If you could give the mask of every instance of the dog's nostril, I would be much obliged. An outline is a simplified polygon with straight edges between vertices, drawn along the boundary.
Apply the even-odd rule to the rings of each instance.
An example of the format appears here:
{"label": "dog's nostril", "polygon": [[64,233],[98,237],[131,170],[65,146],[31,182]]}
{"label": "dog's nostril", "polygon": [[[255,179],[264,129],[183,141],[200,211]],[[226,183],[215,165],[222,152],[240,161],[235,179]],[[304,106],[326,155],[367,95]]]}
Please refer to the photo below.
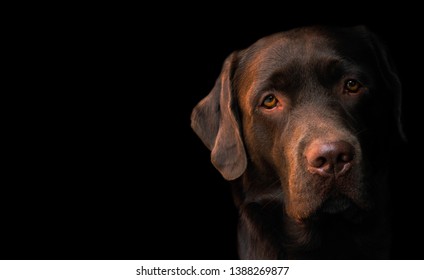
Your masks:
{"label": "dog's nostril", "polygon": [[322,175],[329,175],[333,174],[338,175],[344,172],[350,168],[351,164],[350,164],[354,157],[354,147],[350,144],[344,141],[336,141],[338,142],[320,143],[314,143],[309,146],[306,150],[305,154],[307,161],[308,166],[308,170],[312,173],[316,173]]}
{"label": "dog's nostril", "polygon": [[320,167],[324,166],[327,162],[326,158],[324,157],[317,157],[317,158],[311,161],[310,164],[311,166],[319,168]]}
{"label": "dog's nostril", "polygon": [[339,157],[338,161],[341,162],[349,162],[353,160],[353,153],[343,153],[339,155]]}

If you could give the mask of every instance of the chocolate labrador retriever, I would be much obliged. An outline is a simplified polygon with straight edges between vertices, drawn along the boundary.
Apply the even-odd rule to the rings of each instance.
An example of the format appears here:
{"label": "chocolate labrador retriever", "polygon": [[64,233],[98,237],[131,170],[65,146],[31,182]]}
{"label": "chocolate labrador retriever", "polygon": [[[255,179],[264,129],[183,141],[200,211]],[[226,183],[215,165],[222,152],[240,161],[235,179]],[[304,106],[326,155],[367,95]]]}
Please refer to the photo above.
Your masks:
{"label": "chocolate labrador retriever", "polygon": [[313,26],[299,28],[265,37],[246,49],[232,53],[225,61],[220,76],[211,92],[192,111],[192,128],[211,152],[212,163],[226,180],[232,181],[235,205],[239,208],[238,246],[240,259],[388,259],[390,250],[390,225],[388,217],[388,199],[387,172],[393,143],[403,137],[400,121],[400,109],[401,85],[386,50],[374,34],[365,27],[335,28]]}

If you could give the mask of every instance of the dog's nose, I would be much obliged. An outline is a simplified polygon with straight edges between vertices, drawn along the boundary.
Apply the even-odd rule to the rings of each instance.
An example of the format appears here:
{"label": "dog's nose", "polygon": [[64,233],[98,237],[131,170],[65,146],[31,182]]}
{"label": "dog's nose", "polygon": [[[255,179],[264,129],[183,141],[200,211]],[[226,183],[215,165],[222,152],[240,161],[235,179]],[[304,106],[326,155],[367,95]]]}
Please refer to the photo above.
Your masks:
{"label": "dog's nose", "polygon": [[308,171],[312,173],[321,175],[322,176],[327,176],[332,175],[339,176],[345,173],[352,165],[352,161],[354,157],[354,147],[350,144],[344,141],[336,141],[338,142],[316,143],[312,143],[306,150],[305,154],[308,166]]}

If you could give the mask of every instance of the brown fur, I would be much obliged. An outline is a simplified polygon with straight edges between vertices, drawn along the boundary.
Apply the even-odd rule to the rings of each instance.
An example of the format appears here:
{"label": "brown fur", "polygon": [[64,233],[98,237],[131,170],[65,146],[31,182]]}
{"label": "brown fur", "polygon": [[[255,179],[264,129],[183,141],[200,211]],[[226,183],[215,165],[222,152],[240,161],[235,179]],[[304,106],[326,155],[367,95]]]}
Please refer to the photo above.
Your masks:
{"label": "brown fur", "polygon": [[[192,114],[192,127],[211,152],[212,162],[225,178],[233,183],[234,199],[240,213],[239,234],[239,256],[244,259],[307,258],[388,258],[390,239],[389,223],[386,218],[387,206],[387,153],[393,140],[403,137],[400,122],[400,84],[382,44],[365,27],[345,28],[306,27],[276,34],[262,39],[246,49],[231,54],[225,62],[220,76],[212,92],[197,105]],[[321,153],[330,158],[329,154],[338,156],[329,172],[313,160],[322,158]],[[346,92],[346,83],[350,78],[361,82],[360,92]],[[278,100],[277,106],[271,109],[264,106],[263,100],[271,94]],[[339,160],[343,156],[347,162]]]}

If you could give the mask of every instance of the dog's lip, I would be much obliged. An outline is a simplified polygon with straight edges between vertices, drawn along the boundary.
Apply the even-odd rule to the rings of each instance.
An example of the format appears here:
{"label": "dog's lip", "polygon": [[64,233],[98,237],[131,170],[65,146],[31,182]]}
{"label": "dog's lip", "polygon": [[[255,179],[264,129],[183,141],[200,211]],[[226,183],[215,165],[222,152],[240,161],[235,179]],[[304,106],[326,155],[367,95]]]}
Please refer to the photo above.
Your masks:
{"label": "dog's lip", "polygon": [[353,204],[353,203],[349,198],[342,196],[344,197],[331,197],[326,200],[321,206],[319,211],[325,213],[330,214],[339,213],[344,211],[350,208]]}

